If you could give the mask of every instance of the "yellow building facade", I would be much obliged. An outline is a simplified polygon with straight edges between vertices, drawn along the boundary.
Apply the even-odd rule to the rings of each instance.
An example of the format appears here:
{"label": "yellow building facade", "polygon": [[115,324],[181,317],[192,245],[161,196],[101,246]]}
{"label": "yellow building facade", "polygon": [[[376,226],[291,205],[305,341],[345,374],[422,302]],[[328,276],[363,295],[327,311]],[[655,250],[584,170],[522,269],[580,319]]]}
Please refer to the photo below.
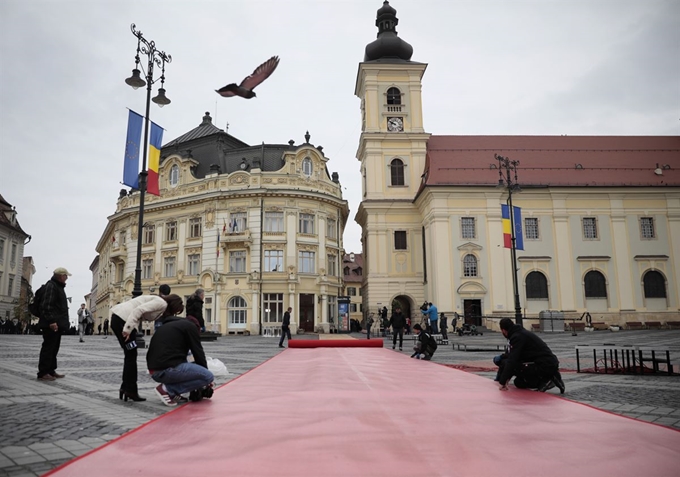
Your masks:
{"label": "yellow building facade", "polygon": [[529,323],[536,323],[542,310],[562,311],[571,320],[589,313],[593,321],[622,325],[628,321],[676,321],[680,307],[680,279],[677,261],[680,257],[680,137],[642,137],[432,136],[425,131],[422,109],[422,80],[427,65],[411,61],[413,48],[396,35],[397,13],[386,1],[377,16],[378,40],[368,45],[357,75],[355,95],[360,98],[362,130],[356,155],[361,165],[363,199],[354,220],[362,227],[364,274],[362,289],[364,314],[399,303],[413,318],[420,316],[420,303],[430,301],[447,314],[459,313],[467,322],[495,327],[499,317],[515,315],[512,262],[509,248],[504,247],[501,207],[508,199],[508,187],[497,187],[504,171],[496,155],[520,161],[516,172],[521,189],[511,190],[513,205],[521,208],[521,226],[516,230],[523,235],[524,250],[518,250],[516,263],[520,306]]}
{"label": "yellow building facade", "polygon": [[[291,327],[293,332],[328,332],[337,322],[337,297],[342,293],[342,235],[349,211],[336,173],[330,174],[322,147],[309,144],[309,133],[302,144],[248,146],[213,125],[207,112],[200,126],[163,146],[159,175],[160,196],[146,195],[141,257],[142,287],[145,294],[157,292],[161,284],[168,284],[174,293],[186,298],[199,288],[205,289],[204,316],[207,330],[227,334],[257,334],[279,329],[285,310],[292,306]],[[131,298],[134,282],[137,242],[139,193],[123,191],[97,246],[99,261],[96,298],[98,315],[108,315],[111,306]]]}

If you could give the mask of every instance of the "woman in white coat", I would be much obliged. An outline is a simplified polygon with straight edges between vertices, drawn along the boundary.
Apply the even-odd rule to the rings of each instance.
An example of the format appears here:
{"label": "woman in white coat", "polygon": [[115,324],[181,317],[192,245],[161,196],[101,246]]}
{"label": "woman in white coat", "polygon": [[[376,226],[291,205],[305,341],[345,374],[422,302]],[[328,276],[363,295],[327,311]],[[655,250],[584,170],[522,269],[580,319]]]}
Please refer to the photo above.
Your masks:
{"label": "woman in white coat", "polygon": [[127,401],[129,398],[133,401],[145,401],[146,399],[139,396],[137,384],[137,354],[136,335],[140,320],[153,321],[162,318],[183,313],[184,307],[182,300],[178,295],[173,294],[167,296],[143,295],[122,303],[118,304],[111,308],[111,328],[124,351],[124,363],[121,387],[119,391],[119,399]]}

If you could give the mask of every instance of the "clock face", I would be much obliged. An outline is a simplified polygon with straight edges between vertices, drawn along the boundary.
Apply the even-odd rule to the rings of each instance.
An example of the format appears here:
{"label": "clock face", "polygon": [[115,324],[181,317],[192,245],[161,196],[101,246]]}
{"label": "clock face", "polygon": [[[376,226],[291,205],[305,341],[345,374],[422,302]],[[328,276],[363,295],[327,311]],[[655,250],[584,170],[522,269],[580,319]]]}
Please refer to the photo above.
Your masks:
{"label": "clock face", "polygon": [[403,119],[400,117],[388,117],[387,120],[387,130],[391,132],[399,132],[403,131]]}

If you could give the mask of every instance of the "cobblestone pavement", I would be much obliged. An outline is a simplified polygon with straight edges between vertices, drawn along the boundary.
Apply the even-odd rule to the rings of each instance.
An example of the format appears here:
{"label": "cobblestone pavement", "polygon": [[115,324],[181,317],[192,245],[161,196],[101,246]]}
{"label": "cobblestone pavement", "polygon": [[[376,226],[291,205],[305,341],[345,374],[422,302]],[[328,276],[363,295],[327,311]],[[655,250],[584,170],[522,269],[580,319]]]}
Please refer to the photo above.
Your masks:
{"label": "cobblestone pavement", "polygon": [[[38,476],[63,463],[105,443],[170,410],[155,397],[152,388],[156,385],[145,372],[145,350],[141,348],[138,359],[140,393],[149,400],[141,403],[123,402],[118,399],[123,356],[115,337],[89,336],[84,343],[79,343],[78,336],[64,336],[59,355],[59,372],[66,374],[66,378],[51,382],[36,381],[37,361],[42,338],[38,336],[0,335],[0,477]],[[680,377],[676,376],[576,373],[575,344],[604,344],[651,346],[670,349],[674,368],[680,370],[680,330],[638,330],[632,331],[579,333],[577,337],[568,333],[540,334],[559,358],[567,391],[563,397],[619,414],[671,427],[680,430]],[[282,351],[277,347],[278,339],[255,336],[228,336],[203,344],[207,355],[222,360],[227,366],[231,375],[217,379],[218,386],[244,373]],[[491,360],[499,351],[466,352],[453,349],[457,343],[485,347],[506,342],[499,333],[488,333],[483,336],[459,337],[451,334],[449,346],[440,345],[433,361],[475,371],[478,375],[493,379],[495,374]],[[412,339],[406,335],[402,353],[410,353]],[[316,335],[303,335],[293,339],[317,339]],[[387,338],[386,347],[391,348],[391,339]],[[554,389],[548,392],[559,395],[558,390]],[[366,336],[352,334],[358,339]]]}

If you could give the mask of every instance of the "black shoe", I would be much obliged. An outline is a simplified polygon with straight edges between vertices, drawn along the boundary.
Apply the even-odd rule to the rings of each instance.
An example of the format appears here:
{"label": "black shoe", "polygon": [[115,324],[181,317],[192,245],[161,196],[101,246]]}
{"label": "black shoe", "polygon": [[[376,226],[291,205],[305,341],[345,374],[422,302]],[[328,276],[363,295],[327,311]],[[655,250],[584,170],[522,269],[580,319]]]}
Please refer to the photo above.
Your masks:
{"label": "black shoe", "polygon": [[551,378],[540,385],[537,390],[540,392],[546,392],[546,391],[555,387],[555,384]]}
{"label": "black shoe", "polygon": [[280,348],[284,348],[286,347],[280,344],[279,346]]}
{"label": "black shoe", "polygon": [[65,377],[65,375],[64,374],[60,374],[56,372],[51,373],[51,375],[55,378],[60,379]]}
{"label": "black shoe", "polygon": [[399,347],[399,350],[402,351],[402,347]]}
{"label": "black shoe", "polygon": [[558,372],[552,379],[553,383],[559,388],[561,394],[564,394],[566,389],[565,385]]}
{"label": "black shoe", "polygon": [[392,348],[394,351],[395,347],[395,346],[393,346]]}
{"label": "black shoe", "polygon": [[38,376],[37,379],[41,381],[55,381],[56,379],[55,377],[50,374],[46,374],[42,376]]}
{"label": "black shoe", "polygon": [[139,396],[138,392],[131,392],[125,391],[121,389],[120,391],[119,389],[119,400],[123,400],[127,403],[128,399],[135,402],[141,402],[146,401],[146,398]]}

